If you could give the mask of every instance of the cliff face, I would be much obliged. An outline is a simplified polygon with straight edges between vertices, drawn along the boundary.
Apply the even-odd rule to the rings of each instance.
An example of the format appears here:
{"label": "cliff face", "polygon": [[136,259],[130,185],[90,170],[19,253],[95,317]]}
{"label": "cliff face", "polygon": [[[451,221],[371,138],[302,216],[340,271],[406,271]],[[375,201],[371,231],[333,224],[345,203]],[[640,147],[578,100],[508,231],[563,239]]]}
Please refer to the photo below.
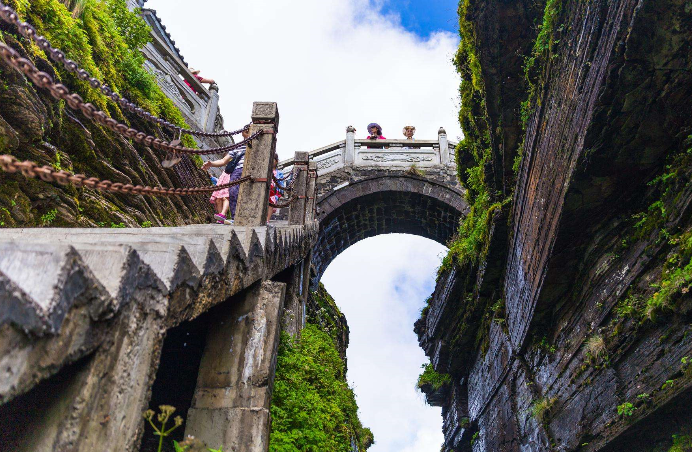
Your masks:
{"label": "cliff face", "polygon": [[462,124],[467,136],[458,149],[461,179],[468,188],[474,208],[442,269],[429,307],[414,328],[436,371],[451,374],[448,397],[442,400],[446,451],[517,451],[668,450],[692,428],[692,389],[690,320],[692,271],[692,142],[688,100],[692,94],[692,5],[683,1],[546,1],[542,10],[525,2],[463,1],[460,7],[462,43],[457,60],[462,76]]}
{"label": "cliff face", "polygon": [[[130,141],[96,124],[52,97],[5,63],[0,61],[0,153],[70,171],[126,184],[183,187],[210,185],[209,177],[187,157],[173,169],[164,169],[160,164],[163,153]],[[148,31],[142,20],[127,10],[125,0],[87,1],[80,16],[73,15],[59,0],[17,1],[8,2],[18,10],[22,19],[30,21],[40,33],[48,36],[54,46],[62,48],[91,73],[103,79],[117,91],[136,101],[151,111],[181,125],[182,117],[156,85],[154,77],[143,70],[143,60],[138,50],[148,38]],[[0,227],[49,226],[114,227],[158,226],[205,222],[214,213],[204,196],[167,198],[107,194],[88,189],[78,189],[0,172]],[[87,100],[104,109],[113,117],[147,133],[170,140],[174,137],[129,113],[125,113],[114,103],[49,60],[43,52],[19,35],[14,27],[0,23],[0,39]]]}

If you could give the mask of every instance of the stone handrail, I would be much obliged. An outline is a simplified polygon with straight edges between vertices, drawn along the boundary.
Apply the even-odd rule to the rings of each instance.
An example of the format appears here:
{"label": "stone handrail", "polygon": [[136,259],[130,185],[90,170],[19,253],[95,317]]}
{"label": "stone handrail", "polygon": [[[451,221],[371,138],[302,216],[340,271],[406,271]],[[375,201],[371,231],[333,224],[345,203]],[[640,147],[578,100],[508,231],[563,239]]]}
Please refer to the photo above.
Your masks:
{"label": "stone handrail", "polygon": [[171,49],[172,42],[166,42],[168,38],[164,29],[153,10],[141,9],[141,15],[152,28],[151,36],[152,40],[141,50],[146,59],[145,66],[157,79],[158,84],[181,112],[191,127],[206,132],[214,132],[222,127],[222,120],[218,118],[219,114],[218,101],[219,103],[218,87],[214,84],[208,89],[194,77],[185,63],[177,53]]}
{"label": "stone handrail", "polygon": [[[348,165],[365,166],[409,166],[413,164],[422,166],[441,165],[454,165],[453,149],[457,143],[448,142],[446,132],[442,127],[439,131],[437,140],[409,140],[391,139],[383,140],[355,139],[355,129],[348,127],[346,139],[315,150],[309,153],[310,160],[316,163],[319,174],[325,174]],[[281,169],[291,168],[296,161],[292,158],[280,162],[278,166]]]}

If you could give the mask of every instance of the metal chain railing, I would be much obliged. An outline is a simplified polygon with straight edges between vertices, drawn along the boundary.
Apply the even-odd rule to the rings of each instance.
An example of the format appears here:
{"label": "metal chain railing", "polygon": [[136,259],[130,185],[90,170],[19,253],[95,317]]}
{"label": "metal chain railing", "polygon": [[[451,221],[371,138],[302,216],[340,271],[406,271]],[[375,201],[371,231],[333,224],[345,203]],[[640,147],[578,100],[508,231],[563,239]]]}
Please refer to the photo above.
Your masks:
{"label": "metal chain railing", "polygon": [[262,130],[257,132],[241,142],[231,145],[201,150],[184,147],[175,142],[171,143],[161,139],[129,127],[108,116],[105,112],[98,110],[92,103],[85,103],[81,96],[73,93],[64,85],[54,82],[50,75],[41,71],[29,60],[21,57],[19,53],[0,41],[0,56],[9,64],[19,70],[32,80],[39,87],[48,89],[55,98],[63,100],[73,109],[81,112],[87,117],[117,133],[135,141],[157,149],[179,154],[209,155],[233,150],[248,144],[253,139],[264,133],[274,133],[269,130]]}
{"label": "metal chain railing", "polygon": [[181,133],[202,137],[230,137],[238,134],[249,129],[249,124],[235,131],[213,132],[204,132],[183,128],[151,114],[139,106],[115,92],[107,85],[94,77],[72,60],[67,58],[64,52],[52,46],[47,38],[38,34],[35,28],[26,22],[20,21],[17,13],[10,7],[0,1],[0,19],[9,24],[15,25],[21,34],[34,42],[37,46],[48,54],[52,60],[63,65],[67,71],[73,73],[81,80],[88,82],[91,87],[100,91],[106,96],[128,111],[132,112],[140,117]]}
{"label": "metal chain railing", "polygon": [[28,161],[21,162],[11,155],[0,155],[0,168],[7,173],[19,173],[28,178],[39,178],[47,182],[56,182],[62,185],[71,185],[115,193],[158,196],[193,195],[208,193],[238,185],[247,182],[266,182],[266,179],[258,179],[250,176],[246,176],[226,184],[208,187],[188,188],[154,187],[138,185],[115,183],[108,180],[102,180],[93,177],[89,178],[85,175],[77,174],[62,170],[56,170],[50,166],[40,166],[34,162]]}

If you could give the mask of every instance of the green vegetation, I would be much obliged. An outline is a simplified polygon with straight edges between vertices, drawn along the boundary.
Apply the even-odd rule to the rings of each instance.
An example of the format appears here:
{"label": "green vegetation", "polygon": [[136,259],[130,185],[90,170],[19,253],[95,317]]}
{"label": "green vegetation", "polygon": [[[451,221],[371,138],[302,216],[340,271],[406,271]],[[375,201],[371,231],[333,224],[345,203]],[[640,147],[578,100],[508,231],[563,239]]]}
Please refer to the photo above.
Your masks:
{"label": "green vegetation", "polygon": [[672,437],[673,443],[672,447],[667,452],[689,452],[692,448],[692,434],[681,434],[679,435],[673,435]]}
{"label": "green vegetation", "polygon": [[41,216],[41,224],[45,226],[47,226],[51,224],[55,219],[57,215],[57,209],[52,209],[45,214]]}
{"label": "green vegetation", "polygon": [[472,447],[478,440],[480,435],[480,431],[479,433],[478,431],[474,433],[471,439],[470,444]]}
{"label": "green vegetation", "polygon": [[606,343],[602,335],[596,334],[587,339],[584,346],[584,351],[587,361],[592,363],[599,359],[603,358],[606,359],[607,357]]}
{"label": "green vegetation", "polygon": [[675,385],[675,380],[666,380],[662,386],[661,385],[661,390],[665,390],[671,388]]}
{"label": "green vegetation", "polygon": [[141,225],[142,228],[151,228],[152,226],[152,222],[150,221],[144,221]]}
{"label": "green vegetation", "polygon": [[539,26],[539,31],[534,44],[531,55],[526,58],[524,66],[524,71],[525,77],[528,87],[528,98],[522,103],[521,110],[521,117],[524,128],[531,114],[540,103],[539,90],[544,83],[545,70],[538,72],[543,65],[538,63],[545,63],[549,61],[553,55],[554,46],[560,41],[555,39],[555,35],[557,31],[562,30],[556,28],[562,8],[562,0],[547,0],[544,10],[542,23]]}
{"label": "green vegetation", "polygon": [[451,383],[451,376],[448,374],[441,374],[435,371],[432,364],[428,363],[421,366],[422,369],[424,369],[418,379],[417,384],[417,388],[422,389],[425,385],[430,385],[434,391],[440,390],[443,386]]}
{"label": "green vegetation", "polygon": [[[117,93],[134,101],[150,112],[180,126],[186,126],[182,116],[157,85],[155,77],[145,69],[143,57],[139,49],[151,39],[149,27],[138,14],[128,9],[126,0],[7,0],[8,4],[18,11],[20,18],[29,22],[56,47],[94,76],[102,80]],[[24,83],[16,76],[2,81],[2,102],[17,102],[32,111],[41,112],[41,123],[31,129],[0,131],[0,149],[4,153],[14,153],[18,158],[32,160],[91,176],[126,183],[145,184],[153,182],[151,171],[155,166],[154,157],[147,155],[138,158],[133,154],[144,149],[136,143],[134,149],[107,129],[70,110],[64,102],[55,101],[44,95],[34,96],[31,82]],[[10,207],[10,200],[20,204],[10,210],[10,219],[1,218],[9,227],[42,225],[41,214],[48,209],[45,199],[61,203],[66,207],[58,212],[60,225],[85,226],[101,223],[109,224],[112,211],[132,212],[132,202],[119,196],[94,195],[87,190],[64,187],[39,180],[29,180],[3,173],[0,177],[0,207]],[[55,79],[117,120],[149,133],[156,134],[158,129],[121,110],[120,106],[48,58],[47,54],[30,41],[16,34],[3,32],[0,39],[24,53],[42,69],[52,74]],[[163,206],[171,204],[165,200],[154,200],[151,208],[164,224],[180,223],[180,214]],[[56,146],[56,153],[46,153],[45,149],[38,145],[42,140]],[[182,140],[187,146],[195,147],[194,139],[186,135]],[[132,213],[126,213],[129,225],[135,218]],[[26,144],[18,148],[17,139]],[[135,209],[143,209],[142,205],[136,203]],[[83,209],[77,212],[77,204]]]}
{"label": "green vegetation", "polygon": [[547,353],[551,354],[555,353],[557,349],[555,345],[550,343],[547,337],[545,336],[544,335],[540,341],[536,343],[537,348]]}
{"label": "green vegetation", "polygon": [[634,413],[636,409],[633,404],[629,402],[625,402],[617,407],[617,412],[619,416],[626,417],[631,417]]}
{"label": "green vegetation", "polygon": [[345,366],[330,335],[313,324],[307,324],[298,341],[294,341],[287,334],[282,334],[278,355],[276,376],[271,410],[272,424],[269,450],[273,452],[316,451],[351,452],[351,438],[355,439],[359,451],[364,452],[373,442],[373,436],[370,430],[362,426],[358,417],[354,394],[345,381]]}
{"label": "green vegetation", "polygon": [[542,423],[546,423],[549,417],[551,411],[554,405],[557,400],[555,397],[551,398],[543,397],[534,402],[531,407],[531,414],[538,422]]}
{"label": "green vegetation", "polygon": [[327,291],[322,283],[320,282],[317,290],[310,293],[311,298],[317,305],[308,311],[307,322],[319,326],[320,329],[325,332],[338,344],[341,338],[339,337],[342,330],[342,322],[345,322],[345,317],[341,312],[332,296]]}
{"label": "green vegetation", "polygon": [[[9,4],[17,10],[21,18],[28,21],[37,28],[38,33],[47,37],[55,47],[59,48],[94,76],[104,81],[115,91],[126,96],[154,114],[160,115],[180,125],[185,124],[181,114],[159,88],[153,75],[145,70],[143,57],[140,50],[150,39],[149,28],[141,17],[129,10],[125,0],[81,0],[77,1],[41,0],[9,0]],[[117,119],[124,119],[118,105],[60,66],[55,65],[59,78],[88,101],[107,111]],[[30,48],[35,57],[47,59],[45,53],[32,43]],[[68,9],[65,3],[73,9]],[[79,14],[72,13],[78,10]]]}
{"label": "green vegetation", "polygon": [[157,426],[153,421],[155,413],[153,410],[147,410],[143,415],[144,419],[150,424],[154,431],[154,435],[159,437],[159,442],[157,452],[161,452],[164,438],[168,436],[176,429],[182,425],[183,421],[182,417],[177,416],[173,419],[174,423],[172,427],[166,430],[166,425],[170,417],[176,410],[173,406],[165,405],[159,406],[160,412],[157,417],[157,420],[161,426]]}

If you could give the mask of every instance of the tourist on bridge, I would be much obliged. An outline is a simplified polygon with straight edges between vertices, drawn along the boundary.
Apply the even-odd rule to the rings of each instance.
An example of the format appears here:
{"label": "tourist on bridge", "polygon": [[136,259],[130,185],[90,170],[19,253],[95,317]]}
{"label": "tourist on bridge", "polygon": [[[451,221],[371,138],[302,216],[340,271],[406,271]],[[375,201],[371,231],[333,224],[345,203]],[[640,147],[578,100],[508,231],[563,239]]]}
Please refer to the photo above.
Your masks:
{"label": "tourist on bridge", "polygon": [[[376,123],[370,123],[367,128],[367,129],[370,134],[367,138],[369,140],[383,140],[387,139],[382,135],[382,129],[380,125]],[[370,146],[366,147],[369,148],[373,148]]]}
{"label": "tourist on bridge", "polygon": [[[284,175],[282,171],[278,169],[279,157],[275,152],[273,159],[273,176],[270,188],[269,197],[269,201],[274,204],[277,204],[278,200],[283,194],[283,188],[285,188]],[[267,222],[270,221],[275,209],[269,205],[268,210]]]}
{"label": "tourist on bridge", "polygon": [[410,140],[414,141],[416,139],[412,137],[415,135],[416,128],[413,126],[408,125],[403,128],[403,135],[405,136],[406,140]]}
{"label": "tourist on bridge", "polygon": [[[221,176],[218,180],[217,185],[223,185],[241,178],[242,174],[245,154],[247,147],[244,145],[234,150],[230,151],[224,158],[218,160],[205,162],[202,167],[203,171],[212,167],[226,167]],[[228,211],[234,217],[236,208],[239,189],[239,184],[231,187],[218,190],[212,193],[210,200],[216,207],[215,219],[217,224],[233,224],[233,221],[228,219]],[[248,128],[241,133],[245,141],[250,135]]]}
{"label": "tourist on bridge", "polygon": [[380,125],[376,123],[370,123],[367,128],[367,129],[370,134],[367,138],[367,139],[378,140],[382,140],[386,139],[382,134],[382,129]]}

